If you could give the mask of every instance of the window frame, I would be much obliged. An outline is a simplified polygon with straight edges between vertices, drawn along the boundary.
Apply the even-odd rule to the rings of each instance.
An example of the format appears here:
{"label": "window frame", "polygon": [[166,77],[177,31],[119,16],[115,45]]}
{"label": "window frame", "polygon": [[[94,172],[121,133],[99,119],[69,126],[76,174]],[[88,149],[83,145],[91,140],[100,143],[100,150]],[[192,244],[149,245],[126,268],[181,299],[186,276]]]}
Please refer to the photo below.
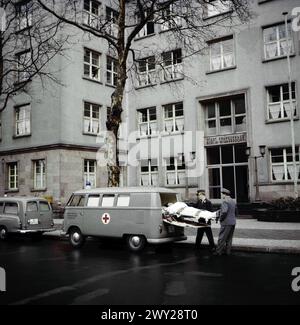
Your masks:
{"label": "window frame", "polygon": [[[97,160],[89,159],[84,159],[83,177],[84,183],[84,189],[86,186],[87,182],[90,182],[91,184],[91,188],[96,188],[97,186]],[[94,164],[93,169],[94,167],[94,172],[91,172],[90,169],[92,167],[91,164],[92,163]],[[92,178],[92,177],[94,177],[94,183]]]}
{"label": "window frame", "polygon": [[[83,106],[83,134],[88,135],[92,135],[96,136],[100,133],[101,129],[101,110],[102,106],[99,104],[92,103],[87,101],[84,101]],[[97,132],[93,132],[94,128],[94,123],[98,123],[98,125]],[[96,113],[98,114],[98,118],[93,118],[94,109],[97,109]],[[85,116],[86,110],[90,111],[89,112],[89,116]],[[90,123],[89,124],[87,130],[86,127],[86,122]]]}
{"label": "window frame", "polygon": [[[137,63],[137,75],[138,87],[143,87],[152,85],[156,84],[155,76],[156,70],[156,62],[155,57],[154,55],[141,59],[139,59]],[[143,63],[145,67],[145,71],[139,71]],[[152,66],[150,65],[154,65],[154,68],[152,69],[148,66]],[[154,60],[151,63],[150,60]],[[143,83],[144,80],[144,85]]]}
{"label": "window frame", "polygon": [[[111,56],[107,56],[106,60],[106,84],[112,86],[112,87],[116,87],[117,86],[118,72],[118,60],[114,58]],[[109,82],[109,81],[109,76],[110,74],[111,82]],[[110,64],[112,68],[110,70],[109,67]]]}
{"label": "window frame", "polygon": [[[36,160],[33,160],[33,189],[36,190],[42,190],[46,189],[46,160],[44,159],[40,159]],[[40,187],[39,184],[37,182],[37,178],[38,174],[40,174]],[[37,167],[39,167],[41,171],[42,172],[38,173],[37,172]],[[39,166],[36,164],[40,164],[40,166]]]}
{"label": "window frame", "polygon": [[[19,189],[19,166],[18,162],[9,162],[8,164],[7,162],[8,180],[7,178],[8,182],[7,184],[9,186],[7,187],[9,191],[18,191]],[[12,166],[14,170],[12,174]],[[10,185],[14,184],[13,185],[13,186]]]}
{"label": "window frame", "polygon": [[[101,11],[101,2],[100,2],[96,0],[84,0],[83,3],[83,23],[91,28],[98,30],[99,28],[100,19]],[[95,14],[93,11],[93,4],[97,4],[98,8],[98,14]],[[88,3],[89,10],[88,8],[88,11],[85,7],[85,5]],[[87,17],[87,21],[85,20]]]}
{"label": "window frame", "polygon": [[[184,154],[180,154],[175,157],[174,156],[170,157],[164,159],[165,167],[165,185],[168,186],[180,186],[185,185],[185,180],[187,176],[186,173],[187,169],[186,168],[186,164]],[[167,175],[174,175],[174,184],[173,182],[170,184],[169,176]],[[174,161],[173,165],[170,161]],[[179,163],[181,160],[181,166]],[[172,169],[169,168],[171,167]]]}
{"label": "window frame", "polygon": [[[209,42],[210,62],[210,72],[214,72],[219,71],[230,69],[236,67],[236,60],[235,39],[233,35],[220,39]],[[232,52],[231,52],[233,64],[229,66],[225,66],[225,61],[224,44],[224,43],[228,41],[232,41]],[[214,69],[213,66],[212,62],[213,58],[217,58],[216,57],[220,59],[221,61],[221,68],[217,69]],[[213,56],[212,53],[213,48],[212,47],[217,44],[220,46],[220,55],[216,56]]]}
{"label": "window frame", "polygon": [[[84,69],[84,73],[83,71],[84,78],[98,82],[101,82],[101,53],[85,47],[84,50],[84,56],[83,60],[84,64],[83,63]],[[97,55],[98,65],[93,63],[93,54],[96,55]],[[97,77],[93,77],[93,69],[96,68],[98,76]],[[89,75],[88,76],[85,72],[85,68],[88,67],[89,71]],[[89,57],[89,62],[85,61],[86,57]]]}
{"label": "window frame", "polygon": [[[30,103],[29,103],[21,105],[15,106],[14,111],[14,137],[18,137],[16,138],[30,136],[31,134],[31,122],[32,108]],[[22,114],[20,114],[21,110],[24,110]]]}
{"label": "window frame", "polygon": [[[185,123],[184,106],[183,102],[176,102],[178,103],[166,104],[168,105],[163,105],[163,128],[164,132],[173,133],[180,132],[184,132],[185,128]],[[172,110],[172,117],[166,117],[166,110],[168,109],[171,108]],[[178,108],[178,110],[182,110],[182,115],[176,115],[176,106],[179,106],[178,105],[182,106]],[[179,120],[180,122],[180,128],[178,125]]]}
{"label": "window frame", "polygon": [[[159,183],[158,178],[159,174],[158,165],[158,159],[152,159],[147,159],[141,161],[140,164],[140,186],[158,186]],[[143,167],[147,167],[148,169],[148,171],[142,171],[142,169]],[[147,166],[143,166],[143,162],[147,162],[148,165]],[[155,163],[156,160],[156,165]],[[145,185],[144,183],[145,181]]]}
{"label": "window frame", "polygon": [[[145,108],[137,110],[137,115],[139,135],[140,137],[147,136],[152,136],[157,134],[158,132],[158,125],[157,110],[155,106],[153,107]],[[151,110],[155,110],[155,114],[152,114],[153,115],[155,115],[155,119],[152,120],[151,117]],[[146,121],[143,121],[143,114],[145,114],[146,112]],[[144,127],[145,134],[143,134],[142,130]],[[145,129],[146,126],[146,131]]]}

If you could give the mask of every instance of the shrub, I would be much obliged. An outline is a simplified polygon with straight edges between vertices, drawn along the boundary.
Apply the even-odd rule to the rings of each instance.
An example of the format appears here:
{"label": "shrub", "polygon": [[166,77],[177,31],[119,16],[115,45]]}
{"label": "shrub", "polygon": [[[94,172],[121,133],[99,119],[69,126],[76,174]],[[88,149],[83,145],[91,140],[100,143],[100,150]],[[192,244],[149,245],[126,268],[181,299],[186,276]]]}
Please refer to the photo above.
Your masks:
{"label": "shrub", "polygon": [[291,197],[287,197],[285,198],[280,198],[272,201],[271,204],[271,209],[274,210],[300,210],[300,197],[296,198],[296,199]]}

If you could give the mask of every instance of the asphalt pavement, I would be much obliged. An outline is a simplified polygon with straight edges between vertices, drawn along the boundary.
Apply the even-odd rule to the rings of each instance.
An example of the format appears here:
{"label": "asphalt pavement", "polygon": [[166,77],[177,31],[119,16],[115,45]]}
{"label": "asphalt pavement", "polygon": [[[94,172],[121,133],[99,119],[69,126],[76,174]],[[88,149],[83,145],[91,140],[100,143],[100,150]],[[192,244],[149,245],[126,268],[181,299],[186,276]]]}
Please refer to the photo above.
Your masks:
{"label": "asphalt pavement", "polygon": [[[274,223],[270,222],[261,222],[254,219],[238,219],[233,242],[233,251],[244,251],[261,252],[265,253],[269,252],[274,253],[300,254],[300,223],[286,223],[278,222]],[[192,228],[186,228],[184,233],[188,236],[186,241],[181,242],[182,245],[194,245],[196,237],[196,229]],[[55,223],[57,230],[51,233],[43,234],[47,237],[61,238],[61,227],[63,220],[61,219],[55,219]],[[212,226],[215,242],[217,243],[220,224],[212,224]],[[209,244],[206,237],[204,234],[203,245],[205,247]]]}

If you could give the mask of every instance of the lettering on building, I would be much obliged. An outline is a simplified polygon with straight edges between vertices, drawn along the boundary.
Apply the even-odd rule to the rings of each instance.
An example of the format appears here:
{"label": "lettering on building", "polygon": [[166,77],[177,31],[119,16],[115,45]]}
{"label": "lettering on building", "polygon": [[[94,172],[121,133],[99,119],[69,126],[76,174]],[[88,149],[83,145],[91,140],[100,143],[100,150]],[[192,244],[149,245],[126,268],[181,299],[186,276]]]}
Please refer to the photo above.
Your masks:
{"label": "lettering on building", "polygon": [[206,140],[205,144],[206,146],[221,145],[231,144],[246,143],[247,141],[247,137],[246,133],[242,133],[244,134],[236,135],[237,134],[233,135],[221,136],[207,137]]}

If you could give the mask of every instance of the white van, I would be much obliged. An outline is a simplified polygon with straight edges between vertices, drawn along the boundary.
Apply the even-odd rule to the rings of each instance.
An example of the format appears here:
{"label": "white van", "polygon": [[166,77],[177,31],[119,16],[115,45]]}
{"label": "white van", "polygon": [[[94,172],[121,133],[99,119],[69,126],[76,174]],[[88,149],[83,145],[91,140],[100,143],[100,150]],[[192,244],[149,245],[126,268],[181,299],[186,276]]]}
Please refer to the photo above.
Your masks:
{"label": "white van", "polygon": [[87,236],[124,238],[130,250],[135,251],[141,251],[147,243],[156,244],[185,240],[184,229],[176,226],[164,224],[162,217],[162,208],[170,203],[174,203],[178,201],[177,193],[171,190],[163,188],[123,187],[125,188],[107,188],[78,191],[72,194],[66,207],[64,215],[64,224],[63,229],[65,234],[69,236],[70,244],[77,249],[83,245]]}

